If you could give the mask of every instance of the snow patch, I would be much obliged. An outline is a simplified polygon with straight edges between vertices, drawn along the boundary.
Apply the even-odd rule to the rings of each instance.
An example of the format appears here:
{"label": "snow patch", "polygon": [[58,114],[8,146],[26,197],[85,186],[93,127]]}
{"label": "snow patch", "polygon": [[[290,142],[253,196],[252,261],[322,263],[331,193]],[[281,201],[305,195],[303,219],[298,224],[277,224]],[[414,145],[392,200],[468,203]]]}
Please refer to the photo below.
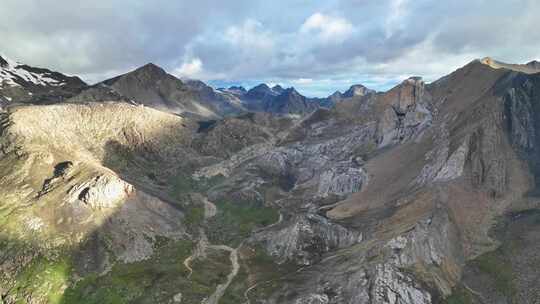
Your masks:
{"label": "snow patch", "polygon": [[0,86],[12,86],[10,87],[20,86],[19,82],[22,80],[36,85],[45,86],[59,86],[65,83],[52,78],[50,73],[40,73],[32,72],[27,70],[20,64],[8,58],[1,56],[7,63],[7,65],[0,67]]}

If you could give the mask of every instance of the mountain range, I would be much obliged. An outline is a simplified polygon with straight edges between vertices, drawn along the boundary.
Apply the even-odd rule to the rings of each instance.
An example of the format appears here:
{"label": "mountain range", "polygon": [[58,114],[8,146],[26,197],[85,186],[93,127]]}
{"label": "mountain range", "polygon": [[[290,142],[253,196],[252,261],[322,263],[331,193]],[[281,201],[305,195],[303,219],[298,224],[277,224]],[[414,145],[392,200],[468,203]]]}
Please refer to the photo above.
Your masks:
{"label": "mountain range", "polygon": [[536,60],[526,64],[508,64],[489,58],[477,59],[431,83],[412,76],[385,92],[376,92],[359,85],[325,98],[306,98],[293,89],[262,84],[249,90],[241,87],[214,89],[199,81],[178,79],[152,64],[88,87],[80,79],[41,69],[1,60],[0,162],[0,303],[153,303],[368,304],[539,303],[540,295],[540,65]]}
{"label": "mountain range", "polygon": [[278,85],[271,88],[262,83],[248,91],[242,87],[234,87],[217,90],[198,80],[181,80],[170,74],[158,66],[150,63],[125,74],[89,86],[77,77],[72,77],[45,69],[31,67],[11,60],[0,57],[0,95],[0,105],[6,106],[11,103],[25,103],[36,104],[40,103],[71,102],[75,103],[113,101],[119,101],[140,104],[176,114],[193,115],[203,120],[223,117],[252,111],[288,115],[304,116],[321,107],[330,108],[336,103],[360,94],[366,94],[375,92],[360,85],[353,86],[343,94],[338,92],[326,98],[307,98],[293,88],[285,89]]}

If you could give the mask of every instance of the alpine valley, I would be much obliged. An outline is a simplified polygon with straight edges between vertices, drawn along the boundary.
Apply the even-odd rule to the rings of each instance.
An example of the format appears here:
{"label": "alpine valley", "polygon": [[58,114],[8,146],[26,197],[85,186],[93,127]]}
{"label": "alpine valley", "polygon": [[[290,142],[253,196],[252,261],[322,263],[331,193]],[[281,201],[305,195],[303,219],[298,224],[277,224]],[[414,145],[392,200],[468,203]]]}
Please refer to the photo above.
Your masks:
{"label": "alpine valley", "polygon": [[540,303],[540,63],[508,64],[489,58],[475,60],[435,82],[426,83],[419,77],[410,77],[384,93],[358,85],[324,98],[307,98],[294,89],[262,84],[248,90],[239,86],[215,89],[199,80],[181,80],[152,64],[90,86],[78,78],[0,58],[0,303],[51,303],[330,304]]}

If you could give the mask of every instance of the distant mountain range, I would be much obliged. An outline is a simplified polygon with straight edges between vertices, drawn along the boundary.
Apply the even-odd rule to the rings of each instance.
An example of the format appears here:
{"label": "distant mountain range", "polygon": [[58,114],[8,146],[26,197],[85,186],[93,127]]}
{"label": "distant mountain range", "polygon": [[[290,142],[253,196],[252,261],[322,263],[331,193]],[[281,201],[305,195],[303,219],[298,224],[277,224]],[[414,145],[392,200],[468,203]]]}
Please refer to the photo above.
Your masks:
{"label": "distant mountain range", "polygon": [[240,86],[216,89],[199,80],[182,80],[168,73],[157,65],[150,63],[132,71],[93,85],[88,85],[79,78],[66,75],[46,69],[32,67],[0,57],[0,107],[18,103],[45,104],[61,102],[79,103],[117,101],[140,104],[184,116],[193,116],[202,119],[211,119],[248,112],[265,112],[283,115],[305,116],[319,108],[330,108],[336,104],[351,98],[364,96],[376,92],[361,85],[354,85],[344,93],[338,92],[324,98],[309,98],[301,94],[294,88],[284,88],[279,85],[271,87],[263,83],[248,90]]}

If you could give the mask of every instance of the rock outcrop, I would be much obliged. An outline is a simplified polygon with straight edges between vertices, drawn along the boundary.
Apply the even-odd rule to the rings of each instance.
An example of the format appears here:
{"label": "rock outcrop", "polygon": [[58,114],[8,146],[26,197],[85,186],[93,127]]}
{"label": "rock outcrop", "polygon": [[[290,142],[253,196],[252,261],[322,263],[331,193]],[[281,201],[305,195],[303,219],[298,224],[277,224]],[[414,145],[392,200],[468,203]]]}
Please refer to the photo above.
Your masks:
{"label": "rock outcrop", "polygon": [[330,251],[348,247],[357,244],[362,241],[362,234],[358,232],[349,230],[337,224],[332,223],[325,218],[315,214],[298,215],[273,228],[255,235],[254,240],[263,244],[270,255],[277,259],[278,263],[293,262],[299,265],[310,265],[320,260],[322,255]]}
{"label": "rock outcrop", "polygon": [[382,147],[409,139],[414,135],[420,132],[430,124],[432,119],[432,113],[428,110],[430,99],[429,94],[425,94],[425,89],[423,81],[420,78],[414,77],[408,79],[401,84],[384,95],[383,102],[389,105],[385,110],[379,125],[381,137],[379,146]]}
{"label": "rock outcrop", "polygon": [[133,186],[112,175],[101,175],[75,186],[68,191],[68,196],[67,200],[71,202],[79,200],[93,209],[111,208],[115,207],[129,196],[133,190]]}

